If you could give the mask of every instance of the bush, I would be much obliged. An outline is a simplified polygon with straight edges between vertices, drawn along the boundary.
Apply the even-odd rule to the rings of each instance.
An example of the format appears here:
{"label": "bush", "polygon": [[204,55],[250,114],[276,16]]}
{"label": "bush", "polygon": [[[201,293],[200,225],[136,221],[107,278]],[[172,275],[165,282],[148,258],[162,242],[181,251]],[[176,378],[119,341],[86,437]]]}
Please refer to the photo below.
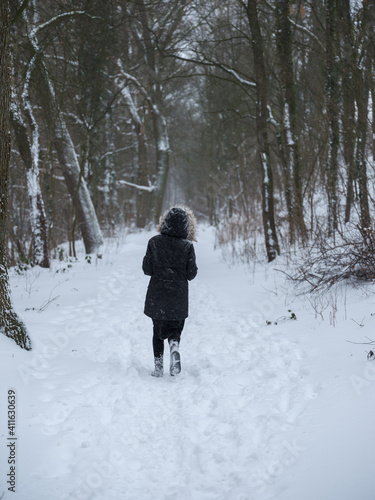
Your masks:
{"label": "bush", "polygon": [[375,279],[375,231],[373,227],[364,228],[358,225],[345,228],[345,232],[338,233],[334,238],[326,239],[320,236],[316,241],[307,251],[301,262],[297,263],[297,271],[292,275],[287,276],[298,284],[307,284],[309,292],[326,290],[336,283],[347,280],[354,284],[364,280],[370,281]]}

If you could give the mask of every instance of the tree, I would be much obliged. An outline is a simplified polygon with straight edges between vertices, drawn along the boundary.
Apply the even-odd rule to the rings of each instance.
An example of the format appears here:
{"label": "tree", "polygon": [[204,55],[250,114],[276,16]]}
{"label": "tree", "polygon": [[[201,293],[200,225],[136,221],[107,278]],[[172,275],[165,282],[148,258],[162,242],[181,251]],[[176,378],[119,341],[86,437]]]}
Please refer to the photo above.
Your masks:
{"label": "tree", "polygon": [[347,174],[345,222],[349,222],[351,209],[353,202],[355,174],[354,158],[355,142],[355,97],[356,53],[353,36],[354,28],[351,13],[350,4],[350,0],[339,0],[338,5],[338,17],[340,33],[342,44],[341,69],[342,91],[342,98],[343,102],[342,113],[343,137],[343,155]]}
{"label": "tree", "polygon": [[38,127],[32,112],[30,108],[25,110],[32,128],[33,142],[31,146],[27,126],[22,115],[21,109],[17,106],[15,96],[13,96],[13,101],[11,107],[11,120],[19,152],[26,169],[27,185],[30,202],[30,219],[32,235],[32,239],[31,260],[33,264],[45,268],[49,267],[49,261],[47,235],[47,224],[43,198],[40,184],[39,167],[39,140]]}
{"label": "tree", "polygon": [[302,186],[302,164],[300,154],[300,131],[297,126],[297,108],[295,90],[295,74],[293,62],[292,43],[292,32],[291,23],[289,17],[291,5],[291,0],[276,0],[276,38],[279,68],[281,91],[281,143],[282,151],[285,163],[286,176],[286,184],[285,188],[289,214],[290,236],[293,243],[295,236],[295,231],[304,241],[306,238],[306,230],[303,213]]}
{"label": "tree", "polygon": [[[31,69],[37,71],[39,88],[39,102],[41,107],[52,138],[52,142],[56,150],[60,166],[63,173],[68,190],[71,196],[75,210],[75,221],[78,220],[85,247],[86,253],[94,253],[99,249],[103,242],[102,234],[83,172],[83,165],[79,164],[76,150],[57,98],[56,92],[43,59],[43,52],[40,48],[37,36],[41,30],[56,22],[56,18],[54,18],[40,26],[36,25],[29,34],[28,38],[33,56],[29,64],[36,67]],[[77,15],[74,11],[66,15]]]}
{"label": "tree", "polygon": [[339,124],[339,80],[337,59],[338,59],[337,13],[337,0],[327,0],[326,5],[326,103],[329,135],[328,142],[327,171],[328,216],[328,223],[329,233],[333,234],[337,227],[338,193],[337,187],[338,173]]}
{"label": "tree", "polygon": [[[178,0],[172,4],[159,0],[152,2],[145,0],[136,0],[129,8],[128,14],[132,21],[132,36],[142,76],[142,87],[147,89],[147,100],[152,124],[156,153],[156,172],[154,186],[152,193],[154,214],[156,221],[162,212],[168,178],[170,159],[170,140],[165,110],[165,82],[174,72],[174,68],[167,64],[164,54],[169,51],[176,50],[176,46],[183,37],[183,20],[191,0]],[[141,172],[139,178],[144,180],[148,177],[147,172]],[[143,138],[138,134],[140,141]]]}
{"label": "tree", "polygon": [[147,92],[143,87],[138,80],[125,73],[121,65],[121,61],[118,62],[121,77],[125,79],[125,85],[119,77],[116,80],[121,90],[121,93],[128,108],[132,123],[134,135],[134,147],[135,155],[134,160],[136,171],[136,184],[132,187],[136,187],[136,221],[137,227],[141,228],[145,227],[150,218],[151,202],[151,194],[154,188],[151,184],[148,168],[148,157],[146,133],[146,122],[148,114],[146,113],[143,120],[138,110],[137,103],[129,88],[131,83],[135,84],[135,93],[140,92],[142,96],[152,109],[152,102],[148,100]]}
{"label": "tree", "polygon": [[248,0],[246,11],[252,36],[252,44],[255,72],[256,88],[257,92],[256,109],[257,137],[259,158],[263,175],[262,180],[262,207],[265,242],[268,259],[270,261],[274,260],[280,252],[275,223],[274,207],[273,176],[269,141],[268,120],[268,85],[264,57],[264,52],[263,41],[259,22],[257,0]]}
{"label": "tree", "polygon": [[9,7],[8,1],[2,1],[0,5],[0,331],[8,337],[12,339],[21,347],[27,350],[31,350],[31,342],[25,326],[13,310],[6,259],[7,251],[6,224],[8,201],[8,182],[10,163],[10,102],[11,98],[10,79],[10,63],[9,34],[10,30]]}
{"label": "tree", "polygon": [[306,1],[278,0],[175,0],[132,0],[128,2],[87,0],[57,2],[33,0],[22,14],[19,0],[11,0],[20,21],[13,27],[15,100],[21,120],[14,124],[19,149],[12,154],[10,206],[14,220],[8,225],[11,259],[36,246],[34,216],[31,221],[26,180],[38,179],[46,209],[46,225],[52,248],[81,230],[88,252],[102,240],[100,230],[113,230],[116,224],[147,226],[167,204],[180,200],[190,205],[219,228],[221,241],[231,240],[254,256],[256,235],[263,231],[267,256],[270,261],[279,253],[279,244],[299,243],[322,227],[333,236],[344,208],[339,195],[346,193],[346,221],[356,206],[363,228],[370,224],[369,190],[371,151],[375,143],[369,130],[375,129],[374,113],[368,107],[375,107],[374,60],[374,0],[354,3],[347,0]]}
{"label": "tree", "polygon": [[356,69],[356,82],[355,96],[358,113],[357,124],[357,132],[356,155],[355,159],[357,171],[359,194],[360,220],[362,228],[368,228],[370,225],[370,215],[368,197],[367,162],[366,154],[368,130],[369,98],[373,67],[374,42],[373,31],[374,14],[375,2],[364,3],[362,14],[361,32],[363,36],[362,47],[362,51],[359,55],[359,60]]}

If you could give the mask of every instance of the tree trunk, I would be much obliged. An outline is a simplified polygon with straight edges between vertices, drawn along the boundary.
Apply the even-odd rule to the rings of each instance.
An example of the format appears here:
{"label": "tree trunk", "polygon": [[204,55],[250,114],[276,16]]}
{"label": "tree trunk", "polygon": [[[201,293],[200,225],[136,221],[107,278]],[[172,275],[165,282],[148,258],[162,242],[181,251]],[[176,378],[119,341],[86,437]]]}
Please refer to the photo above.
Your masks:
{"label": "tree trunk", "polygon": [[350,218],[351,209],[353,202],[353,189],[356,176],[354,162],[355,134],[355,85],[356,63],[353,35],[353,25],[351,17],[350,0],[338,0],[338,25],[340,29],[343,42],[343,52],[341,60],[341,71],[343,104],[342,118],[343,136],[343,153],[347,175],[346,199],[345,214],[345,222],[349,222]]}
{"label": "tree trunk", "polygon": [[[282,124],[275,122],[274,123],[276,130],[276,136],[278,148],[278,156],[281,166],[282,181],[284,186],[284,195],[286,207],[288,224],[289,224],[289,238],[291,243],[293,243],[295,236],[295,232],[293,212],[293,191],[290,167],[287,157],[286,148],[286,131]],[[280,106],[283,107],[283,100],[280,98]]]}
{"label": "tree trunk", "polygon": [[58,160],[70,195],[77,211],[79,226],[84,243],[86,253],[88,254],[97,252],[103,243],[102,235],[95,211],[87,185],[83,175],[69,131],[63,118],[58,112],[58,106],[53,88],[47,74],[42,74],[40,80],[40,86],[42,90],[40,102],[49,128],[52,134],[52,142],[57,154]]}
{"label": "tree trunk", "polygon": [[[145,63],[148,70],[147,75],[149,80],[148,84],[150,88],[151,115],[154,133],[156,149],[156,181],[155,189],[152,194],[155,221],[157,222],[162,212],[168,177],[169,167],[169,139],[166,121],[163,112],[163,101],[162,86],[160,82],[160,65],[157,61],[157,53],[160,57],[160,48],[155,46],[153,39],[154,35],[150,22],[148,8],[143,0],[139,0],[138,4],[142,29],[142,43],[144,46],[144,51]],[[167,31],[163,44],[165,47],[173,38],[174,32],[182,18],[185,7],[178,5],[174,13],[174,21]]]}
{"label": "tree trunk", "polygon": [[[137,136],[138,167],[137,174],[137,184],[142,186],[150,184],[149,183],[146,137],[145,135],[144,126],[141,126],[139,130],[136,126],[135,132]],[[137,215],[136,219],[137,227],[144,228],[149,220],[150,216],[151,202],[151,191],[138,190],[136,203],[137,205]]]}
{"label": "tree trunk", "polygon": [[273,177],[270,150],[268,136],[268,88],[264,58],[263,41],[260,29],[257,8],[257,0],[248,0],[247,7],[247,15],[252,36],[252,44],[256,78],[257,97],[256,108],[257,140],[261,166],[262,168],[262,208],[266,250],[269,262],[275,259],[280,252],[275,224],[274,209],[273,184]]}
{"label": "tree trunk", "polygon": [[373,69],[371,75],[371,85],[372,107],[372,142],[371,142],[373,169],[375,169],[375,79],[373,75],[373,74],[375,70],[375,58],[374,56],[372,68],[373,66]]}
{"label": "tree trunk", "polygon": [[357,168],[359,194],[360,214],[360,220],[362,228],[366,228],[370,226],[370,217],[368,197],[367,162],[366,153],[367,143],[368,111],[369,96],[371,84],[372,72],[372,61],[374,50],[373,44],[374,42],[373,34],[374,30],[373,24],[375,12],[375,0],[363,5],[363,16],[362,31],[364,39],[363,46],[362,64],[357,69],[356,90],[355,95],[358,113],[357,126],[356,164]]}
{"label": "tree trunk", "polygon": [[[47,229],[46,217],[39,176],[38,159],[38,139],[36,131],[33,129],[33,147],[31,147],[26,126],[22,118],[21,112],[14,101],[11,108],[11,119],[16,141],[20,155],[26,169],[28,193],[30,201],[30,221],[32,233],[32,260],[34,264],[44,268],[50,268],[48,252]],[[30,121],[34,121],[29,117]]]}
{"label": "tree trunk", "polygon": [[307,235],[303,214],[302,185],[302,168],[300,155],[299,138],[299,133],[297,125],[297,111],[294,81],[294,72],[292,52],[292,35],[291,24],[289,18],[291,4],[291,0],[277,0],[277,6],[276,10],[277,18],[277,45],[282,93],[282,126],[281,143],[284,150],[284,155],[286,163],[286,167],[290,173],[287,175],[286,180],[292,180],[292,187],[287,186],[288,194],[291,199],[291,214],[290,226],[291,240],[294,241],[294,234],[296,231],[304,241]]}
{"label": "tree trunk", "polygon": [[[104,178],[104,204],[106,212],[106,218],[109,222],[111,227],[115,227],[117,216],[118,218],[119,208],[117,200],[116,181],[116,171],[111,154],[107,154],[104,159],[104,167],[105,171]],[[105,139],[106,149],[109,153],[115,151],[112,112],[108,112],[105,121]]]}
{"label": "tree trunk", "polygon": [[79,163],[71,137],[64,120],[60,116],[56,121],[53,127],[53,137],[52,141],[57,153],[59,163],[63,173],[68,190],[72,198],[74,205],[76,203],[79,226],[85,246],[86,254],[96,253],[104,242],[95,211],[87,185],[80,168]]}
{"label": "tree trunk", "polygon": [[156,188],[153,194],[154,194],[155,219],[157,222],[163,210],[163,203],[166,191],[169,168],[169,138],[167,128],[166,121],[160,110],[161,103],[159,99],[157,101],[153,100],[154,104],[152,111],[152,116],[154,128],[154,132],[157,151],[157,161],[156,184]]}
{"label": "tree trunk", "polygon": [[363,77],[361,70],[358,69],[359,76],[357,80],[356,98],[358,114],[357,125],[357,139],[355,160],[356,162],[359,194],[360,216],[361,226],[365,228],[370,226],[370,219],[368,199],[367,164],[366,154],[367,132],[368,108],[368,102],[369,90],[367,80],[370,77],[365,69]]}
{"label": "tree trunk", "polygon": [[27,350],[31,350],[31,342],[26,330],[25,326],[15,313],[12,306],[6,259],[7,242],[6,233],[6,224],[8,201],[8,183],[10,163],[10,97],[11,93],[10,84],[10,74],[9,31],[10,26],[9,15],[9,6],[8,1],[4,0],[0,4],[0,332],[13,340],[22,348]]}
{"label": "tree trunk", "polygon": [[371,146],[372,150],[372,154],[373,168],[375,168],[375,79],[374,75],[375,67],[375,0],[369,0],[369,41],[370,53],[371,65],[369,70],[372,101],[372,133],[373,133]]}
{"label": "tree trunk", "polygon": [[[127,105],[131,116],[134,129],[134,133],[136,138],[136,150],[137,154],[136,159],[137,183],[140,186],[147,186],[149,183],[148,164],[147,153],[147,147],[145,129],[145,125],[142,121],[128,87],[122,87],[122,94]],[[137,208],[136,219],[137,227],[144,228],[149,220],[151,204],[151,195],[150,191],[138,189],[136,203]]]}
{"label": "tree trunk", "polygon": [[338,198],[337,190],[338,170],[339,123],[338,119],[339,93],[337,59],[338,55],[337,46],[337,11],[336,0],[327,0],[326,5],[326,100],[329,134],[327,168],[327,184],[328,206],[328,228],[329,234],[333,234],[337,227],[337,220]]}
{"label": "tree trunk", "polygon": [[37,74],[38,76],[40,104],[48,127],[51,132],[52,143],[56,150],[59,163],[70,195],[77,212],[80,229],[83,238],[86,254],[95,253],[103,243],[102,235],[89,191],[81,170],[72,140],[68,129],[59,108],[54,88],[42,60],[42,55],[36,35],[34,33],[29,36],[29,41],[34,54],[34,59],[35,69],[39,70]]}

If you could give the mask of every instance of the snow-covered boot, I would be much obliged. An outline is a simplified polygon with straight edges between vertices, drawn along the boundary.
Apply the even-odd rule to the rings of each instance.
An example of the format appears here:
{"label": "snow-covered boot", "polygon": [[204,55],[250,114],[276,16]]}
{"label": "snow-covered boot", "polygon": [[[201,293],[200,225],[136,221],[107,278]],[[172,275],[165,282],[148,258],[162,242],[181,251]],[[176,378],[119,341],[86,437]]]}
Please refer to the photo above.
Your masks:
{"label": "snow-covered boot", "polygon": [[178,375],[181,371],[181,365],[179,349],[179,344],[176,340],[172,340],[169,345],[170,345],[170,375],[173,376]]}
{"label": "snow-covered boot", "polygon": [[152,376],[157,377],[162,377],[163,375],[163,357],[158,357],[160,358],[154,358],[155,366],[155,368],[151,374]]}

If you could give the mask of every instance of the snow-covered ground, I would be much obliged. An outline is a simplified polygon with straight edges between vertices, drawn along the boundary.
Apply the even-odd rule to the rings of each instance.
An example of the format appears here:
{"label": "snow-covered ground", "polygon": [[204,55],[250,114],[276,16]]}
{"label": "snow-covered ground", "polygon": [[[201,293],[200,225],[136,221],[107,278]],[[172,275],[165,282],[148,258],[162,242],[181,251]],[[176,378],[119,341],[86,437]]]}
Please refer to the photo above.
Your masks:
{"label": "snow-covered ground", "polygon": [[[361,291],[352,289],[310,302],[307,298],[296,297],[277,270],[283,263],[257,265],[253,272],[241,265],[228,267],[215,247],[212,229],[201,227],[196,246],[199,274],[190,286],[190,313],[181,341],[182,373],[177,377],[152,378],[150,374],[153,365],[151,320],[143,315],[143,303],[148,281],[140,267],[150,233],[131,234],[119,241],[107,241],[103,260],[87,262],[82,254],[78,263],[55,262],[52,270],[33,269],[20,276],[11,271],[14,306],[28,324],[34,350],[27,353],[0,335],[0,475],[0,498],[30,500],[100,499],[105,500],[374,500],[375,430],[375,362],[366,361],[366,346],[349,343],[366,341],[366,337],[375,338],[375,290],[371,284]],[[12,388],[16,394],[16,494],[8,491],[10,443],[7,422],[7,392]]]}

